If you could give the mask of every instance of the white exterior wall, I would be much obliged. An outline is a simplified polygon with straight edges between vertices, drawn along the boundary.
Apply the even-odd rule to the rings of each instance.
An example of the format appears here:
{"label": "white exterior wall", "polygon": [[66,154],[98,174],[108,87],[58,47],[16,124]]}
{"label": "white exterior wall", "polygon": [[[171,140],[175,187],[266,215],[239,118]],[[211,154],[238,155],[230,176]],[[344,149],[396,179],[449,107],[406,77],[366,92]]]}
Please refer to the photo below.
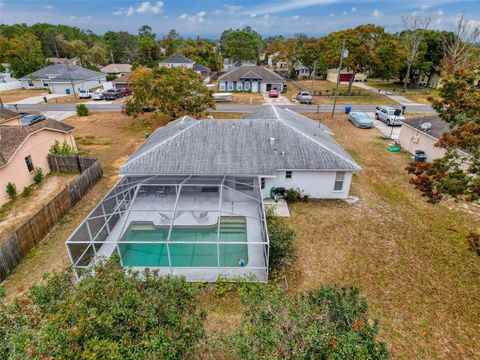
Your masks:
{"label": "white exterior wall", "polygon": [[272,187],[283,187],[287,189],[292,188],[298,188],[311,198],[320,199],[344,199],[348,197],[352,176],[352,172],[345,172],[343,188],[341,191],[334,191],[334,187],[336,175],[336,171],[298,171],[292,170],[292,179],[286,179],[286,171],[279,171],[277,177],[273,178],[265,178],[265,186],[262,190],[262,194],[263,198],[270,197],[270,191]]}
{"label": "white exterior wall", "polygon": [[[35,80],[30,82],[34,84],[31,86],[29,85],[29,81],[27,80],[22,80],[20,81],[23,88],[28,89],[43,89],[47,87],[45,85],[44,87],[44,82],[40,80]],[[45,82],[48,83],[48,81]]]}
{"label": "white exterior wall", "polygon": [[194,65],[194,63],[160,63],[159,66],[162,67],[174,68],[175,67],[183,67],[189,69],[193,69]]}
{"label": "white exterior wall", "polygon": [[443,157],[446,151],[446,150],[442,148],[436,147],[434,145],[438,140],[431,136],[419,130],[405,124],[402,124],[399,137],[399,141],[402,148],[412,154],[415,154],[416,150],[424,150],[427,156],[427,161],[432,161],[439,158]]}
{"label": "white exterior wall", "polygon": [[[92,88],[102,87],[106,81],[106,77],[101,77],[101,78],[89,80],[81,82],[74,83],[75,91],[77,94],[80,89],[89,90],[94,89]],[[50,82],[50,88],[52,93],[60,93],[64,94],[66,89],[70,89],[70,92],[72,92],[72,88],[71,83],[65,82]]]}

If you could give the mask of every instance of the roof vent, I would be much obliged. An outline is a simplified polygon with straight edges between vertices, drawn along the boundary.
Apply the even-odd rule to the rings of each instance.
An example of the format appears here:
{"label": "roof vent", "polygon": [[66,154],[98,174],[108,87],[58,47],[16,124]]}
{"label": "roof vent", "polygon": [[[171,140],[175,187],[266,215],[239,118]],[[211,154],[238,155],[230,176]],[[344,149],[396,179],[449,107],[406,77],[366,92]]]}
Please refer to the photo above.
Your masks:
{"label": "roof vent", "polygon": [[275,138],[273,137],[272,136],[269,140],[269,142],[271,145],[275,144]]}

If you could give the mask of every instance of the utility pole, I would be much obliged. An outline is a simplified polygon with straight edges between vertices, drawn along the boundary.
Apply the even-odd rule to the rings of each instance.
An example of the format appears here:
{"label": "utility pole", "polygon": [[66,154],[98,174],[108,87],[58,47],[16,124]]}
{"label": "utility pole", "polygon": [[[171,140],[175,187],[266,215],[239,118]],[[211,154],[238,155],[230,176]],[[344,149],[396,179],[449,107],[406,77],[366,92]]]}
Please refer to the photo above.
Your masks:
{"label": "utility pole", "polygon": [[341,69],[342,69],[342,65],[345,51],[345,39],[343,39],[342,42],[342,47],[340,55],[340,59],[339,66],[338,70],[337,77],[336,85],[334,95],[334,102],[332,110],[331,117],[333,119],[335,111],[336,105],[337,96],[339,84]]}
{"label": "utility pole", "polygon": [[70,70],[69,65],[69,59],[67,59],[67,71],[69,75],[70,82],[72,87],[73,94],[75,99],[77,99],[77,96],[76,96],[74,84],[72,79]]}
{"label": "utility pole", "polygon": [[313,97],[314,93],[314,82],[316,67],[316,62],[315,60],[313,70],[311,78],[311,94]]}

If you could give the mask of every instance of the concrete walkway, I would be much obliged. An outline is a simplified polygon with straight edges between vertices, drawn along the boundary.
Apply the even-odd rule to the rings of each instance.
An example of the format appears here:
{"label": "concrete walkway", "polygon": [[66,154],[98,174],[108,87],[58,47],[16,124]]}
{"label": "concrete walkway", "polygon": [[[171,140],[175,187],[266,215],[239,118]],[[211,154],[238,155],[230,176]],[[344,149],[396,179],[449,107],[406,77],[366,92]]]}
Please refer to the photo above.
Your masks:
{"label": "concrete walkway", "polygon": [[402,105],[409,106],[425,106],[425,104],[416,103],[402,96],[394,94],[390,92],[378,89],[368,85],[362,82],[355,82],[354,81],[353,86],[366,90],[373,92],[373,93],[383,95],[397,102]]}
{"label": "concrete walkway", "polygon": [[47,111],[42,113],[44,115],[48,118],[53,119],[58,121],[62,121],[66,119],[75,115],[76,115],[76,112],[74,111]]}
{"label": "concrete walkway", "polygon": [[46,97],[47,99],[48,100],[60,97],[67,96],[69,95],[65,94],[52,94],[44,93],[44,94],[37,96],[27,98],[11,103],[12,104],[35,104],[44,103],[44,99],[42,98]]}
{"label": "concrete walkway", "polygon": [[265,208],[270,207],[272,207],[275,211],[275,216],[284,217],[290,217],[290,214],[287,202],[283,199],[279,199],[277,203],[272,199],[267,198],[263,200],[264,206]]}

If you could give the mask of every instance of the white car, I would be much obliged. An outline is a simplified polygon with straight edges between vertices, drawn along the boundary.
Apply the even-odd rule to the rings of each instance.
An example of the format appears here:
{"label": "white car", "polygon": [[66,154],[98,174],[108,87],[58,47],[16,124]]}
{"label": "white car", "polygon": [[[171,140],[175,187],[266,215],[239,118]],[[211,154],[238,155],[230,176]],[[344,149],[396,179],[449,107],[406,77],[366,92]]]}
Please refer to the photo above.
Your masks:
{"label": "white car", "polygon": [[88,90],[79,90],[79,98],[83,99],[87,99],[92,97],[92,93]]}
{"label": "white car", "polygon": [[93,93],[91,97],[92,97],[92,100],[102,100],[104,99],[103,90],[102,92],[99,88],[97,91]]}
{"label": "white car", "polygon": [[[402,111],[388,106],[377,106],[376,109],[375,115],[375,119],[380,120],[384,122],[389,126],[400,126],[405,119],[402,115]],[[394,114],[397,113],[397,115]]]}

